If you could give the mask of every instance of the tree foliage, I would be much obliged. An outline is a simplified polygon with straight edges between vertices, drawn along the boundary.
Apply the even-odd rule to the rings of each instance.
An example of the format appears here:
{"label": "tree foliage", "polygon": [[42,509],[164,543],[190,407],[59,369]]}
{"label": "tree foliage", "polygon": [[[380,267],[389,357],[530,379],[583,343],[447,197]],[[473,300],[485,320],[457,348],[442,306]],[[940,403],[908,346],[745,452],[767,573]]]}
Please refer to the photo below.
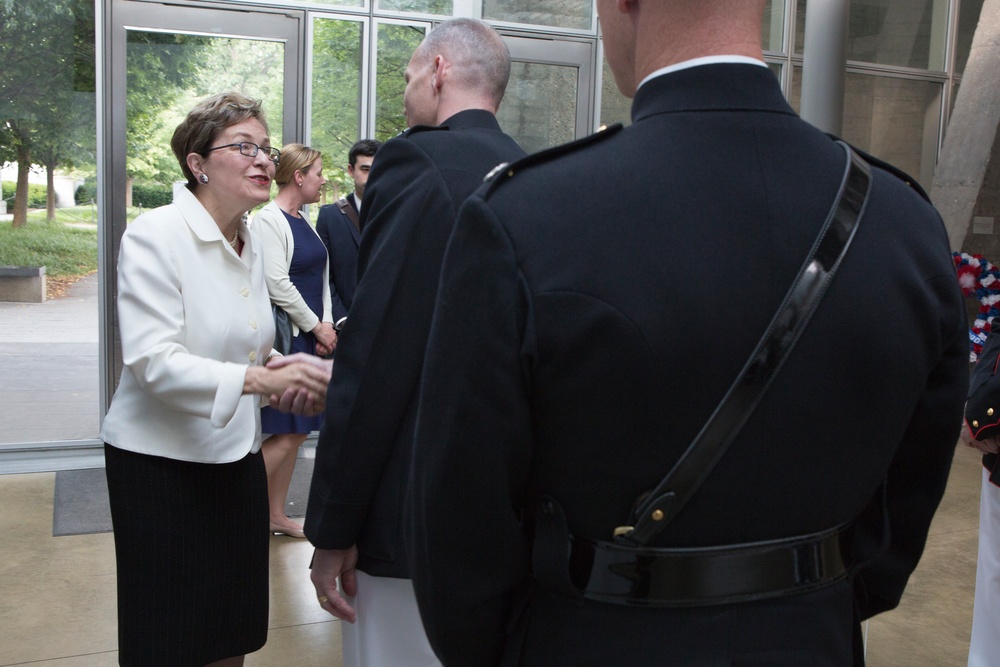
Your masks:
{"label": "tree foliage", "polygon": [[126,78],[127,174],[130,180],[136,178],[166,184],[180,175],[175,162],[170,156],[169,136],[165,147],[162,140],[165,131],[172,133],[173,127],[167,128],[165,115],[191,85],[204,52],[208,47],[210,38],[190,35],[153,32],[129,31],[127,39],[126,64]]}
{"label": "tree foliage", "polygon": [[397,135],[407,128],[403,109],[403,95],[405,88],[403,75],[411,56],[426,34],[422,27],[403,25],[383,24],[378,27],[378,54],[376,68],[376,117],[375,138],[384,141]]}
{"label": "tree foliage", "polygon": [[36,154],[49,161],[60,160],[73,152],[70,129],[74,121],[73,113],[76,55],[76,12],[86,12],[85,3],[74,0],[0,0],[0,71],[4,72],[0,79],[0,159],[18,163],[18,180],[13,209],[14,226],[23,226],[26,222],[28,197],[27,192],[27,176]]}
{"label": "tree foliage", "polygon": [[323,153],[329,177],[333,174],[333,165],[346,165],[349,147],[359,139],[362,71],[361,66],[363,24],[356,21],[317,18],[313,25],[312,98],[311,119],[311,146]]}

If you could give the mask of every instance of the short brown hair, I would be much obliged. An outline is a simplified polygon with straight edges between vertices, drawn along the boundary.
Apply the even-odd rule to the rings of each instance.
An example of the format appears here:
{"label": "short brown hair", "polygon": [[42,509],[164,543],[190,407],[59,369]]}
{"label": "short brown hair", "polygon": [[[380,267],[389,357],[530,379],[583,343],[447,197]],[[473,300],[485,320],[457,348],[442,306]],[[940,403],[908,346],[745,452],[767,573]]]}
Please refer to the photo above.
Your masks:
{"label": "short brown hair", "polygon": [[171,148],[187,180],[187,187],[193,191],[197,186],[197,180],[187,164],[187,156],[193,153],[205,156],[220,133],[227,128],[249,119],[256,119],[264,126],[265,132],[269,132],[260,100],[255,100],[235,92],[226,92],[214,95],[202,101],[191,110],[174,132],[171,141]]}
{"label": "short brown hair", "polygon": [[307,173],[316,160],[322,157],[320,152],[299,143],[293,143],[283,146],[280,150],[280,159],[275,174],[274,180],[280,189],[292,181],[295,171]]}

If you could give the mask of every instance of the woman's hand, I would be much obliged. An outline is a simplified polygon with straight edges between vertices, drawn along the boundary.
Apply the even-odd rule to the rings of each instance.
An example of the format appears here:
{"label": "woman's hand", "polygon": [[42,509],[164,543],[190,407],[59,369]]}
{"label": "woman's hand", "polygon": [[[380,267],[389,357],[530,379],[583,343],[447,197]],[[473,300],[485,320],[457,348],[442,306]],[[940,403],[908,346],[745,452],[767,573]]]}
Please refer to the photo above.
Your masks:
{"label": "woman's hand", "polygon": [[323,410],[327,388],[332,368],[332,361],[324,360],[312,355],[299,353],[275,358],[265,367],[249,366],[245,377],[244,394],[260,394],[268,396],[270,400],[278,400],[286,394],[290,394],[289,405],[298,407],[301,414],[317,414]]}
{"label": "woman's hand", "polygon": [[336,347],[337,335],[331,323],[327,322],[319,322],[312,331],[316,339],[316,351],[321,356],[326,356],[332,353]]}
{"label": "woman's hand", "polygon": [[311,366],[319,372],[324,379],[324,386],[320,396],[303,387],[289,387],[282,394],[274,393],[269,395],[270,406],[281,411],[312,416],[323,412],[325,405],[325,397],[326,391],[332,371],[333,361],[302,353],[296,353],[291,355],[274,357],[268,364],[266,368],[276,370],[285,366],[296,364],[305,364]]}

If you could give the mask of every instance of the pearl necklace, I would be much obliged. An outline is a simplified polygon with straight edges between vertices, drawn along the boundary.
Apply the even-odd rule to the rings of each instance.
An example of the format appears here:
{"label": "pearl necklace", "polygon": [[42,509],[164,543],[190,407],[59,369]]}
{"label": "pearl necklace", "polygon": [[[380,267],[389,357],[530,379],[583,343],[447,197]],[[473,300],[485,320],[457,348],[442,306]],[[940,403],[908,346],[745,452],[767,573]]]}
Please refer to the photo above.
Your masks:
{"label": "pearl necklace", "polygon": [[238,229],[234,234],[233,238],[230,240],[228,242],[235,251],[237,249],[238,237]]}

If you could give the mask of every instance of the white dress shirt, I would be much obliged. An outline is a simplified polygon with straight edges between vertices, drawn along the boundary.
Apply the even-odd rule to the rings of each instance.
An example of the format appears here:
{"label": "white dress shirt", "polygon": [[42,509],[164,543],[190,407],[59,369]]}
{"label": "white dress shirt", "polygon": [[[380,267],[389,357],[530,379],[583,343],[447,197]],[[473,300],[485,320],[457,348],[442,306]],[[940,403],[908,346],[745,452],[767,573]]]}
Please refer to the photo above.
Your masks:
{"label": "white dress shirt", "polygon": [[101,438],[120,449],[188,461],[218,463],[235,461],[260,448],[260,396],[242,394],[247,367],[262,365],[272,350],[274,328],[264,274],[259,238],[242,223],[238,232],[245,246],[238,256],[203,205],[186,188],[178,191],[172,204],[141,215],[129,225],[121,241],[118,269],[118,315],[124,366],[119,385],[102,427]]}

